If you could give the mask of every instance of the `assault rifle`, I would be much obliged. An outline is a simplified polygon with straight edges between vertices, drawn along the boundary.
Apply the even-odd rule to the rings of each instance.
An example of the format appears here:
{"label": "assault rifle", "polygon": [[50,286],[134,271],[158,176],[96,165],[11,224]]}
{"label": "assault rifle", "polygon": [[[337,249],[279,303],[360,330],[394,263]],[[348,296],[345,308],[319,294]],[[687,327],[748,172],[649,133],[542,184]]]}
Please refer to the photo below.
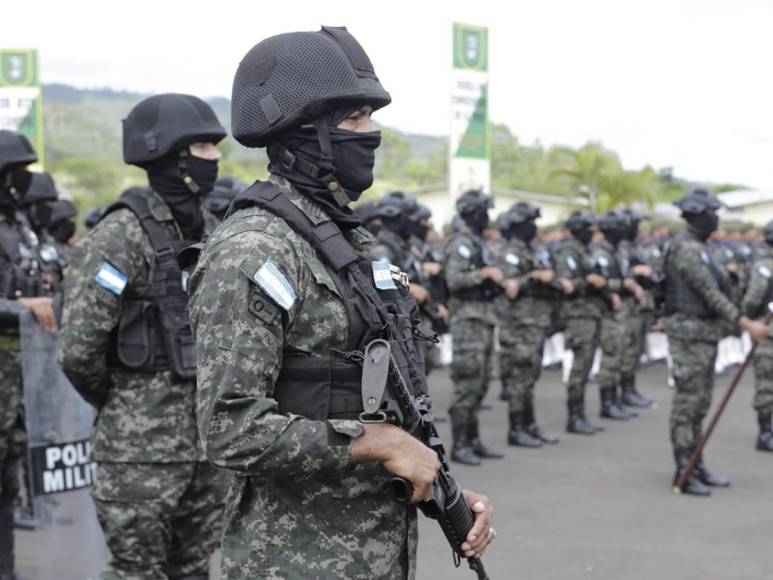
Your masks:
{"label": "assault rifle", "polygon": [[[433,484],[432,498],[418,505],[426,517],[437,520],[453,551],[454,563],[458,567],[464,557],[461,547],[474,523],[474,516],[462,493],[460,486],[451,475],[445,450],[433,422],[431,400],[427,394],[413,395],[407,385],[401,367],[409,371],[408,360],[399,366],[395,359],[395,352],[402,361],[403,356],[399,347],[393,350],[390,341],[378,339],[369,342],[363,353],[362,394],[364,410],[359,419],[365,423],[391,423],[411,434],[435,451],[441,466]],[[413,492],[413,485],[405,478],[393,476],[389,483],[391,496],[397,501],[406,504],[410,503]],[[478,580],[490,580],[480,558],[468,558],[469,567],[476,573]]]}

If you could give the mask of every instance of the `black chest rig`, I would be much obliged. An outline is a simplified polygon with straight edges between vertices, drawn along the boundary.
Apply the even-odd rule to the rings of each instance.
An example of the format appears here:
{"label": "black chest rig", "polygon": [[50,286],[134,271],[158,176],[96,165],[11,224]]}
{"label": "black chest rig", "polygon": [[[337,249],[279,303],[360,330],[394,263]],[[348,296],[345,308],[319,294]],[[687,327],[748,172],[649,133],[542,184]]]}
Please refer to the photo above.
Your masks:
{"label": "black chest rig", "polygon": [[39,237],[40,241],[37,247],[37,255],[41,273],[41,279],[45,295],[52,295],[60,290],[64,269],[67,264],[67,259],[57,248],[55,241],[47,232],[43,231]]}
{"label": "black chest rig", "polygon": [[[682,313],[699,318],[709,319],[716,318],[716,314],[709,306],[701,295],[690,287],[684,278],[668,265],[672,247],[670,243],[666,249],[664,262],[666,271],[665,286],[665,310],[666,314]],[[725,276],[716,263],[710,252],[704,246],[701,258],[724,295],[729,296],[729,283]],[[685,234],[680,234],[682,240]],[[674,241],[681,239],[677,237]]]}
{"label": "black chest rig", "polygon": [[[451,296],[458,299],[465,300],[491,301],[503,292],[502,287],[487,279],[476,286],[451,292]],[[470,263],[470,270],[478,270],[488,266],[495,266],[496,262],[489,249],[484,242],[472,238],[472,242],[471,246],[466,246],[469,250],[471,255],[468,259]],[[452,239],[450,243],[454,243]]]}
{"label": "black chest rig", "polygon": [[615,253],[615,248],[612,246],[611,252],[606,246],[599,245],[598,248],[604,253],[596,257],[593,264],[593,271],[607,279],[622,279],[622,270]]}
{"label": "black chest rig", "polygon": [[187,274],[181,270],[176,260],[176,254],[193,242],[170,240],[165,226],[152,215],[144,189],[134,188],[127,191],[105,211],[106,215],[118,209],[126,208],[134,213],[151,242],[155,257],[150,269],[150,283],[147,289],[141,292],[129,287],[123,296],[121,314],[113,342],[112,362],[133,370],[154,372],[170,370],[180,381],[194,379],[196,375],[195,347],[189,321],[188,298],[185,281]]}
{"label": "black chest rig", "polygon": [[[22,297],[35,297],[53,294],[54,288],[44,278],[39,255],[39,242],[36,235],[21,214],[17,214],[15,221],[0,222],[0,260],[0,297],[14,299]],[[56,280],[58,286],[61,277]]]}
{"label": "black chest rig", "polygon": [[279,217],[310,244],[321,258],[343,299],[348,321],[347,347],[345,351],[334,350],[326,356],[311,356],[285,349],[280,373],[273,392],[281,413],[294,413],[314,420],[337,419],[357,419],[364,409],[362,399],[362,352],[373,339],[385,339],[391,343],[394,359],[410,390],[417,395],[427,393],[423,358],[415,343],[414,329],[418,323],[418,309],[404,286],[398,281],[394,290],[376,289],[373,279],[371,260],[358,254],[333,220],[315,224],[271,182],[256,182],[236,198],[231,207],[230,213],[251,206],[260,207]]}

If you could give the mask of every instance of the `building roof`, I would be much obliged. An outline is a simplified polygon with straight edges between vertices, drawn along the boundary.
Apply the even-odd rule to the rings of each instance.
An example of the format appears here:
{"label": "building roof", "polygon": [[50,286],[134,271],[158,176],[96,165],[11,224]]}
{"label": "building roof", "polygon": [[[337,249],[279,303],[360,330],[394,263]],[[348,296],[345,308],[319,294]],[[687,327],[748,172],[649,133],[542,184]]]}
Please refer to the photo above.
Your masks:
{"label": "building roof", "polygon": [[717,196],[728,209],[740,208],[746,206],[756,205],[764,203],[773,203],[773,191],[750,189],[736,190],[717,194]]}

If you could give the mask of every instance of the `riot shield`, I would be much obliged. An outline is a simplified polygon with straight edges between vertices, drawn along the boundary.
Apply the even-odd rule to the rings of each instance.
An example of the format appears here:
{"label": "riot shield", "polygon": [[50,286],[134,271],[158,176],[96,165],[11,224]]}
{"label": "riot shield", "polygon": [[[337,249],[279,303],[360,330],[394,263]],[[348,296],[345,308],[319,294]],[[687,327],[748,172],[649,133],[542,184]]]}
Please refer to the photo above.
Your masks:
{"label": "riot shield", "polygon": [[96,578],[107,560],[108,553],[90,493],[97,466],[92,460],[89,436],[95,413],[94,409],[81,399],[57,364],[58,334],[44,331],[27,310],[19,317],[22,353],[22,370],[29,454],[25,472],[32,511],[31,524],[35,547],[34,570],[21,570],[31,577],[43,580],[80,580]]}

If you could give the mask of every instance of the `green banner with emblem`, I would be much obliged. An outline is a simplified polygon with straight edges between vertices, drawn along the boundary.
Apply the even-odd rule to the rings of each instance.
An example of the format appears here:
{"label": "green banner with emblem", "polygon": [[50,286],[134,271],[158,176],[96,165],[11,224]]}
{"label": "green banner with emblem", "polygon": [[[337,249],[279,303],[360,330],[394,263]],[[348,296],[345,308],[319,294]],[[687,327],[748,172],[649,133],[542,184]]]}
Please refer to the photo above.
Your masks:
{"label": "green banner with emblem", "polygon": [[36,49],[0,49],[0,128],[20,132],[29,138],[35,147],[39,160],[39,165],[44,166],[44,152],[42,102],[42,95],[39,78],[38,55]]}

